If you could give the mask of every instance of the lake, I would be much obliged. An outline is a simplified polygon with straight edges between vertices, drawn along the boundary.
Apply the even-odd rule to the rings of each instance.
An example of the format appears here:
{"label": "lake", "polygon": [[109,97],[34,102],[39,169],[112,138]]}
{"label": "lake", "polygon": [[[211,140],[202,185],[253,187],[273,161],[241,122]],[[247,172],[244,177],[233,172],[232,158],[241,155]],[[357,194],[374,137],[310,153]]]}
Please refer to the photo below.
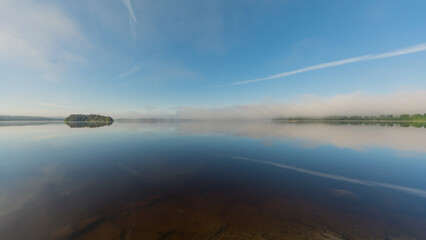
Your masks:
{"label": "lake", "polygon": [[70,127],[61,122],[0,122],[0,239],[98,239],[107,240],[156,239],[160,240],[177,239],[411,239],[426,239],[426,129],[421,126],[382,125],[372,124],[283,123],[267,121],[163,121],[157,122],[116,122],[110,126]]}

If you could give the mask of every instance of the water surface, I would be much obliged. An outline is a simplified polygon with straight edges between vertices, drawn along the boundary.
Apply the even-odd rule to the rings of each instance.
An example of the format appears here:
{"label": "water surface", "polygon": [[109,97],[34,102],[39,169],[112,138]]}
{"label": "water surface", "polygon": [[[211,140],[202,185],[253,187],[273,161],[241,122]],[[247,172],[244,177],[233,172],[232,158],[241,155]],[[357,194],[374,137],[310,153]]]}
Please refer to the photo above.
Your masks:
{"label": "water surface", "polygon": [[176,122],[116,123],[98,128],[81,126],[73,128],[62,123],[0,123],[0,239],[192,239],[426,239],[426,135],[426,129],[421,127],[311,123],[295,124],[265,121],[233,122],[192,121]]}

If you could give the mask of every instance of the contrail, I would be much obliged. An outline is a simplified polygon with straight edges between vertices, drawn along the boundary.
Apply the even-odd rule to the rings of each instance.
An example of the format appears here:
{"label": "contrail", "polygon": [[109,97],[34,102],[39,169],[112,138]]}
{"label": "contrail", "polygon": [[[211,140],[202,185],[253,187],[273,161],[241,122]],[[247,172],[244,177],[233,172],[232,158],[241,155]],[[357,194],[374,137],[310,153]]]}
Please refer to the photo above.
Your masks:
{"label": "contrail", "polygon": [[127,71],[120,74],[117,78],[120,79],[128,76],[139,70],[143,67],[143,64],[138,64],[140,65],[137,65],[133,67]]}
{"label": "contrail", "polygon": [[358,57],[351,58],[335,61],[324,63],[303,68],[291,71],[285,72],[261,78],[254,79],[250,80],[235,82],[229,84],[219,85],[215,87],[231,86],[247,84],[261,81],[265,81],[289,76],[294,75],[305,72],[328,68],[347,64],[364,61],[368,61],[378,59],[388,58],[397,56],[426,51],[426,42],[421,44],[417,45],[406,48],[384,53],[371,55],[371,54]]}
{"label": "contrail", "polygon": [[223,155],[217,154],[213,154],[213,155],[230,158],[248,161],[269,165],[281,168],[298,172],[319,177],[345,182],[362,185],[370,187],[378,187],[390,189],[410,194],[424,198],[426,198],[426,191],[421,189],[414,188],[403,186],[385,183],[366,180],[362,180],[353,178],[350,178],[338,175],[309,170],[279,163],[249,158],[244,157]]}
{"label": "contrail", "polygon": [[133,11],[132,4],[131,6],[130,0],[122,0],[124,4],[128,10],[131,17],[134,21],[136,24],[137,20]]}

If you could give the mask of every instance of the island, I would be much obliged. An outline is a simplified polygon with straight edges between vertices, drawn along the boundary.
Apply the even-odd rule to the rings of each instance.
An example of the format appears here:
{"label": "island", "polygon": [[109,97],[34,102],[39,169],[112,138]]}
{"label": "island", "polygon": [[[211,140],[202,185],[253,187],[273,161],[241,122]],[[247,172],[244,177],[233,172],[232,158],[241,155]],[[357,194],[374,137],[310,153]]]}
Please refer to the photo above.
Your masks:
{"label": "island", "polygon": [[111,125],[114,121],[112,117],[93,114],[86,115],[82,114],[71,114],[71,115],[64,119],[65,124],[72,128],[83,128],[85,127],[94,128]]}

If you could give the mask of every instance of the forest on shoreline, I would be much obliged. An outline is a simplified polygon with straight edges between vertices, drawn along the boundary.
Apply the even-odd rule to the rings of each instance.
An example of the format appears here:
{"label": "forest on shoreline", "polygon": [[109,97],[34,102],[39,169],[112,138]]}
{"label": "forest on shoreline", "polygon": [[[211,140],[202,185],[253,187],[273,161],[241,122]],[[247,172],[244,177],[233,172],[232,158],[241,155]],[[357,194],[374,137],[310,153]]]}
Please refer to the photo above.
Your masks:
{"label": "forest on shoreline", "polygon": [[415,114],[411,115],[407,114],[403,114],[396,116],[391,114],[387,115],[371,116],[363,116],[359,115],[347,116],[340,116],[318,117],[289,117],[275,118],[272,120],[281,121],[342,121],[365,122],[426,122],[426,113],[424,114]]}

